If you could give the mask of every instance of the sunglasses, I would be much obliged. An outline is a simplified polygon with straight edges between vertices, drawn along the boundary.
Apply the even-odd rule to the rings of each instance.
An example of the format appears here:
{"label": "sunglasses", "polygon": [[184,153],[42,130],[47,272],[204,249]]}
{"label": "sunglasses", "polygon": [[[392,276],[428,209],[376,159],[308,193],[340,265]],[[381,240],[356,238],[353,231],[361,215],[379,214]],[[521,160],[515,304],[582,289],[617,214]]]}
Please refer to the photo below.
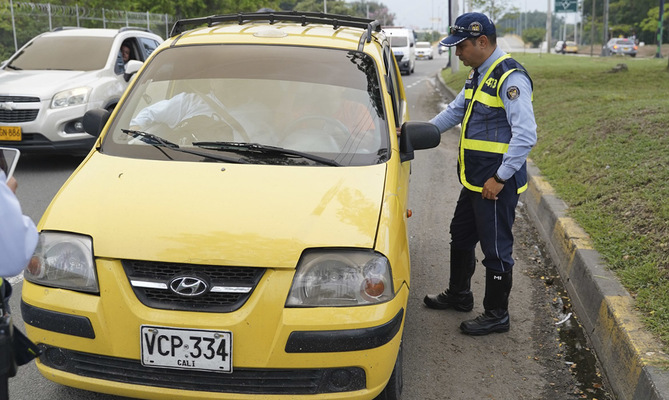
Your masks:
{"label": "sunglasses", "polygon": [[450,27],[449,32],[452,35],[458,33],[468,33],[472,36],[476,37],[482,34],[480,33],[483,33],[479,30],[473,30],[455,25]]}

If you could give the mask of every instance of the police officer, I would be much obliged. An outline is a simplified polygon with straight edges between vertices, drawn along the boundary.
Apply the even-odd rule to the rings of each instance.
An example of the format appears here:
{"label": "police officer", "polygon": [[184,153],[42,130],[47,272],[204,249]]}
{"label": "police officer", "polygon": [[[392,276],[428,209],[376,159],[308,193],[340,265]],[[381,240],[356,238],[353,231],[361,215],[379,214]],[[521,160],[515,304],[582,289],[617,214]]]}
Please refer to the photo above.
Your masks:
{"label": "police officer", "polygon": [[460,328],[464,334],[481,335],[509,330],[508,298],[512,285],[512,271],[514,263],[512,256],[513,237],[512,230],[519,194],[527,188],[526,157],[536,141],[536,126],[532,104],[532,82],[525,68],[496,46],[496,29],[493,22],[482,13],[466,13],[457,18],[449,33],[439,44],[456,48],[456,54],[465,65],[472,68],[462,90],[450,104],[430,121],[443,132],[461,123],[458,162],[458,173],[462,188],[450,227],[451,240],[450,277],[448,288],[440,294],[426,296],[423,301],[429,308],[471,311],[474,303],[470,283],[476,265],[475,246],[479,242],[484,256],[482,263],[486,269],[486,283],[484,301],[484,313],[473,319],[462,322]]}

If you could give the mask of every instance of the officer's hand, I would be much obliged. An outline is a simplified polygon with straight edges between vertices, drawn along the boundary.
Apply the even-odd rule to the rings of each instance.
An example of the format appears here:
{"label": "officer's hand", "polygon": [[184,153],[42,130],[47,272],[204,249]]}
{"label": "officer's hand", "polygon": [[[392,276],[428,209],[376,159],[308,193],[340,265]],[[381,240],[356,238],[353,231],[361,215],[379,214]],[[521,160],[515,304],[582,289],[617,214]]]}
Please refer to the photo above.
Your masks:
{"label": "officer's hand", "polygon": [[12,192],[16,193],[16,190],[18,186],[18,183],[14,177],[12,175],[7,182],[7,186],[12,190]]}
{"label": "officer's hand", "polygon": [[494,200],[498,199],[497,195],[503,188],[505,184],[498,183],[495,179],[491,177],[485,183],[482,190],[482,197],[485,199]]}

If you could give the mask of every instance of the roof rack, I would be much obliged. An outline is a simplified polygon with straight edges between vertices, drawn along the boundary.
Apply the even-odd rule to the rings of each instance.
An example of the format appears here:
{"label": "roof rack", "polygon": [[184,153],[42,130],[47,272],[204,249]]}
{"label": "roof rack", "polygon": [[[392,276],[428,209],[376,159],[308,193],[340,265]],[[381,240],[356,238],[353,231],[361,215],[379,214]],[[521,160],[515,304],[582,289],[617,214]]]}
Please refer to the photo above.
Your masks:
{"label": "roof rack", "polygon": [[205,24],[210,27],[216,24],[224,22],[238,22],[240,25],[252,21],[269,21],[270,25],[280,21],[288,21],[299,22],[304,26],[310,23],[331,24],[335,30],[341,27],[352,27],[366,29],[366,34],[364,38],[367,42],[371,41],[373,31],[380,32],[381,28],[380,21],[344,15],[308,12],[282,11],[275,11],[271,12],[257,12],[230,14],[178,20],[174,25],[170,34],[170,37],[181,34],[188,29],[192,28]]}

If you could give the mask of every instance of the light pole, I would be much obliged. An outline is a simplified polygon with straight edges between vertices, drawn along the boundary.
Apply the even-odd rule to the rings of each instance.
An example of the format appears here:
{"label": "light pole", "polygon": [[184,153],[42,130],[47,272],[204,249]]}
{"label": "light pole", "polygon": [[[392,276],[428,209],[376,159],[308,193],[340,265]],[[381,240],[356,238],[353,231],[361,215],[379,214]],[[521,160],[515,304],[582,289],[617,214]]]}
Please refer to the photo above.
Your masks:
{"label": "light pole", "polygon": [[661,51],[662,40],[663,32],[664,7],[664,0],[660,0],[659,17],[658,27],[657,42],[657,52],[655,58],[662,58]]}
{"label": "light pole", "polygon": [[608,24],[609,4],[609,0],[604,0],[603,21],[604,19],[603,30],[603,41],[602,56],[609,56],[609,50],[607,45],[609,33]]}
{"label": "light pole", "polygon": [[[552,39],[552,25],[551,0],[548,0],[547,9],[546,33],[547,51],[548,54],[550,51]],[[541,55],[541,50],[540,53]]]}

